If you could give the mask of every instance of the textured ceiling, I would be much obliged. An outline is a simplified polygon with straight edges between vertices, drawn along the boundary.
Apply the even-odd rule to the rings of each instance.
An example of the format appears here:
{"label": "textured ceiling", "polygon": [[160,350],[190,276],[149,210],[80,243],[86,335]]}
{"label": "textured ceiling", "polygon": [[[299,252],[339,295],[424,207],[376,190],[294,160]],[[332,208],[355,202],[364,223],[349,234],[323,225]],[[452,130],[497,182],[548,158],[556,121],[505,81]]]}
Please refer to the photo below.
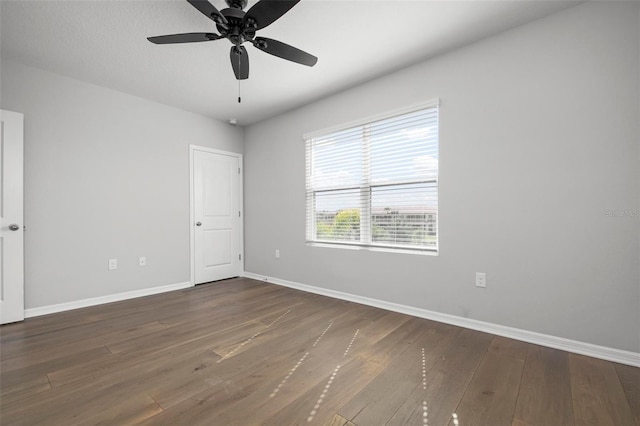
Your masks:
{"label": "textured ceiling", "polygon": [[[0,0],[0,32],[2,57],[219,119],[236,118],[241,125],[251,124],[382,75],[579,3],[575,1],[405,1],[389,0],[349,1],[303,0],[278,21],[258,32],[260,36],[277,39],[313,54],[319,58],[318,64],[312,68],[285,61],[248,46],[250,61],[250,78],[241,82],[242,104],[237,104],[238,88],[229,60],[230,43],[226,40],[191,44],[155,45],[145,39],[149,36],[186,32],[215,32],[214,24],[184,0],[13,1]],[[226,7],[222,0],[210,0],[219,9]],[[256,2],[249,0],[249,8]]]}

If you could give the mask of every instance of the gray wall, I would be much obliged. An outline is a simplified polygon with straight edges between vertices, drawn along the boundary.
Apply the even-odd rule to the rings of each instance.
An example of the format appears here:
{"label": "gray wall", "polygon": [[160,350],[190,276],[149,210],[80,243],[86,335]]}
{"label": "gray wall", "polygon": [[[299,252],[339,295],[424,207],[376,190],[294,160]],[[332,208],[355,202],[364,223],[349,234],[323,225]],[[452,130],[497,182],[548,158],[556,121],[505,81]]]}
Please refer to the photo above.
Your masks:
{"label": "gray wall", "polygon": [[[485,40],[245,129],[245,229],[246,271],[262,275],[605,346],[640,352],[640,216],[607,217],[606,209],[631,210],[640,208],[640,132],[639,3],[587,3]],[[440,254],[436,256],[412,255],[305,246],[305,152],[302,134],[436,97],[441,98],[440,193]],[[476,272],[487,272],[488,289],[473,287]],[[274,258],[275,248],[280,249],[281,259]]]}
{"label": "gray wall", "polygon": [[[205,117],[19,64],[2,61],[1,108],[25,113],[25,225],[25,308],[32,308],[159,286],[190,281],[189,240],[189,143],[243,153],[242,130]],[[119,270],[107,271],[108,258],[118,258]],[[139,256],[147,256],[147,266],[141,269],[137,264]]]}

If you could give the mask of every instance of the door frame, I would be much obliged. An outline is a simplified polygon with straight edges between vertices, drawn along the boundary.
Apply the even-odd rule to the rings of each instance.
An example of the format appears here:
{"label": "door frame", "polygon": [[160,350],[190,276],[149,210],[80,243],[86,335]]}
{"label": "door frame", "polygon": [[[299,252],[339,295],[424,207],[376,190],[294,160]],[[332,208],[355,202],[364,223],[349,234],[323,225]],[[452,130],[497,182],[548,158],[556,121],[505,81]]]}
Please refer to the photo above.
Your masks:
{"label": "door frame", "polygon": [[240,264],[240,275],[244,274],[245,257],[244,252],[244,219],[243,196],[243,176],[244,172],[243,159],[243,154],[190,144],[189,149],[189,211],[190,247],[190,278],[191,286],[195,286],[195,228],[194,170],[194,156],[196,151],[200,151],[215,154],[236,157],[240,168],[238,187],[239,207],[241,217],[239,233],[240,243],[239,249],[241,255]]}
{"label": "door frame", "polygon": [[[18,207],[14,205],[14,209],[10,209],[5,205],[5,210],[11,210],[14,215],[3,219],[2,226],[8,228],[10,222],[18,224],[20,237],[17,249],[19,253],[19,264],[13,263],[12,265],[15,269],[5,266],[6,258],[10,256],[8,252],[2,254],[2,265],[4,270],[0,271],[3,275],[0,279],[6,288],[0,291],[7,290],[7,294],[10,293],[10,301],[19,302],[3,312],[5,315],[3,321],[7,318],[6,312],[17,315],[9,317],[12,319],[5,322],[0,321],[0,324],[23,321],[25,316],[25,249],[24,194],[24,113],[0,109],[2,119],[0,123],[3,127],[1,137],[5,137],[8,131],[19,140],[19,147],[7,146],[1,148],[6,150],[4,154],[17,154],[17,158],[12,158],[10,162],[15,168],[10,166],[10,172],[14,172],[20,177],[9,192],[5,186],[0,194],[4,198],[8,192],[18,194],[20,198]],[[10,289],[5,279],[10,272],[16,273],[15,278],[19,278]],[[0,164],[0,170],[7,178],[9,174],[6,170],[7,164]],[[16,125],[9,128],[3,123],[8,119]],[[1,161],[7,161],[7,156]],[[3,299],[2,304],[7,303]]]}

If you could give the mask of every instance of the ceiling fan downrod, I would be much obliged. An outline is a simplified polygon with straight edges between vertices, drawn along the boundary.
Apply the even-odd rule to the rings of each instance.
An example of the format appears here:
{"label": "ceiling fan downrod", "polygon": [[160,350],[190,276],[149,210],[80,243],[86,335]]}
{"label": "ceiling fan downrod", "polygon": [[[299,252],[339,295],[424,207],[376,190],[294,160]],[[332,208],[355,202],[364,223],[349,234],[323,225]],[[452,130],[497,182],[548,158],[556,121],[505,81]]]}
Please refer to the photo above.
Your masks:
{"label": "ceiling fan downrod", "polygon": [[247,3],[247,0],[225,0],[225,2],[228,6],[228,7],[242,10],[246,7]]}

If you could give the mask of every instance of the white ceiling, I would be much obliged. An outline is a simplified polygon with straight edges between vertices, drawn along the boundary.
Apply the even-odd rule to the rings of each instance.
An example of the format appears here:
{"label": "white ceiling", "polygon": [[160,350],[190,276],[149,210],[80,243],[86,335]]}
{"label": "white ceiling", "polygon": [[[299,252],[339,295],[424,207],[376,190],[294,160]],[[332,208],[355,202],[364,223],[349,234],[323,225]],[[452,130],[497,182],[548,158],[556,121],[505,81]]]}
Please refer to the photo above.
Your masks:
{"label": "white ceiling", "polygon": [[[237,103],[238,83],[233,74],[229,58],[230,43],[226,40],[192,44],[154,45],[145,39],[150,36],[187,32],[215,32],[214,24],[184,0],[15,1],[0,0],[2,57],[219,119],[236,118],[241,125],[251,124],[371,79],[579,3],[575,1],[507,1],[431,1],[361,0],[357,1],[303,0],[279,20],[257,33],[261,36],[277,39],[311,53],[319,58],[317,65],[311,68],[280,59],[248,46],[250,61],[250,78],[241,82],[242,104]],[[223,0],[210,0],[219,9],[226,7]],[[256,2],[249,0],[248,9]]]}

